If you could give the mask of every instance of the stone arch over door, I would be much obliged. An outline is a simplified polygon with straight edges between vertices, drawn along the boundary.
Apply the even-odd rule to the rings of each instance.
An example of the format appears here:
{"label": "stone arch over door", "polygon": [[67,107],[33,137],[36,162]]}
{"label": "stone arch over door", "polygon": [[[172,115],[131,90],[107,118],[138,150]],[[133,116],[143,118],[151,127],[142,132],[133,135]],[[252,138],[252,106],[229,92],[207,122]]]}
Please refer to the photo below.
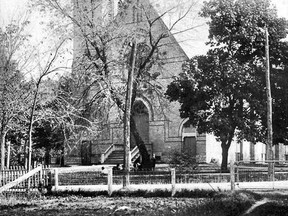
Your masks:
{"label": "stone arch over door", "polygon": [[182,147],[181,151],[186,153],[190,156],[194,158],[196,158],[197,154],[198,154],[197,147],[197,136],[196,129],[189,123],[189,119],[184,119],[186,120],[183,120],[180,126],[179,132],[181,136],[182,142]]}
{"label": "stone arch over door", "polygon": [[182,151],[187,150],[191,156],[196,157],[196,161],[199,162],[205,162],[206,160],[206,134],[201,134],[197,133],[197,129],[191,125],[188,118],[182,121],[179,128],[179,136],[181,137],[182,141]]}
{"label": "stone arch over door", "polygon": [[181,123],[179,129],[179,133],[178,131],[180,138],[181,136],[183,142],[184,138],[185,137],[197,137],[197,133],[196,128],[192,126],[189,122],[189,119],[188,118],[184,119]]}
{"label": "stone arch over door", "polygon": [[[132,108],[132,118],[134,119],[138,132],[145,144],[149,144],[149,121],[150,117],[149,112],[149,108],[145,105],[144,101],[139,99],[135,101]],[[132,134],[131,135],[131,147],[134,148],[132,147],[136,146],[135,140]]]}

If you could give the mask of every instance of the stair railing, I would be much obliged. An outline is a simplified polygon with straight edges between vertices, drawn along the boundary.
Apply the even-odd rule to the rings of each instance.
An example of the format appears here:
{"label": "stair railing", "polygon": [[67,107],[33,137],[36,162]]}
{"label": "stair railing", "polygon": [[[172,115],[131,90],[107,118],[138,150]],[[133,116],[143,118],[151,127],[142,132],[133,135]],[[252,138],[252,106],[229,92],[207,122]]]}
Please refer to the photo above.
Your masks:
{"label": "stair railing", "polygon": [[115,149],[115,148],[114,144],[113,144],[109,146],[104,153],[101,154],[101,163],[104,163],[105,161],[109,156]]}
{"label": "stair railing", "polygon": [[133,164],[138,157],[140,156],[140,152],[138,146],[136,146],[132,149],[131,154],[131,163]]}
{"label": "stair railing", "polygon": [[[101,163],[104,163],[109,156],[110,155],[114,152],[113,151],[119,150],[123,150],[123,145],[119,144],[118,145],[116,144],[111,144],[106,150],[105,152],[101,154]],[[140,156],[140,152],[138,147],[136,146],[132,149],[131,154],[131,163],[135,163],[133,162]]]}

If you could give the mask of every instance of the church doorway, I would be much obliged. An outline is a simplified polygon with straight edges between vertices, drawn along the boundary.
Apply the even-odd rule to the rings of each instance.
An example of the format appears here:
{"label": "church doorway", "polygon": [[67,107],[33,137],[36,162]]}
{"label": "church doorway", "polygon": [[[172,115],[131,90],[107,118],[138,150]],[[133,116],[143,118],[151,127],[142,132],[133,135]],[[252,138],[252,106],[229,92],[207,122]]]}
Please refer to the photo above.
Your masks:
{"label": "church doorway", "polygon": [[197,148],[197,144],[196,129],[191,125],[189,121],[187,121],[183,124],[182,131],[182,152],[184,152],[190,156],[191,157],[196,159],[196,157],[198,153]]}
{"label": "church doorway", "polygon": [[91,142],[87,141],[83,141],[81,144],[81,164],[84,165],[90,165],[91,163]]}
{"label": "church doorway", "polygon": [[184,137],[183,144],[183,151],[193,158],[196,157],[197,153],[196,137]]}
{"label": "church doorway", "polygon": [[[133,118],[135,122],[136,128],[140,136],[146,145],[149,143],[149,114],[148,110],[146,106],[142,101],[138,100],[134,102],[134,103],[132,111],[132,118]],[[134,137],[131,133],[131,148],[133,148],[136,146],[136,142]]]}

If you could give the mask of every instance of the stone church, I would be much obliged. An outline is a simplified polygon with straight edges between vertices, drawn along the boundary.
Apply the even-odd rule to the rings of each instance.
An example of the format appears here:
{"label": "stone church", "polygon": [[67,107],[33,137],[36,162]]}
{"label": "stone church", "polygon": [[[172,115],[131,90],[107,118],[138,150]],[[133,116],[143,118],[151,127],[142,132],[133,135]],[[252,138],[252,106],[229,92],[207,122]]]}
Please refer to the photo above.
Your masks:
{"label": "stone church", "polygon": [[[162,18],[161,14],[156,10],[152,0],[78,0],[74,0],[74,16],[77,23],[74,28],[73,64],[84,62],[78,60],[88,52],[83,37],[93,33],[93,37],[97,37],[98,33],[103,30],[109,32],[109,23],[119,20],[117,29],[119,36],[123,32],[138,28],[150,33],[155,38],[164,35],[159,44],[159,53],[165,53],[165,58],[161,59],[161,64],[154,63],[151,67],[151,74],[157,74],[156,82],[159,87],[157,92],[137,94],[133,105],[134,111],[133,117],[138,131],[150,155],[155,155],[158,162],[167,162],[169,155],[172,151],[186,151],[199,162],[221,161],[221,145],[212,134],[198,134],[195,129],[189,124],[188,119],[181,119],[179,113],[179,104],[175,102],[171,103],[163,97],[168,84],[172,81],[173,76],[177,76],[181,72],[183,62],[187,60],[187,56]],[[102,103],[106,106],[105,115],[98,116],[98,120],[102,119],[96,135],[88,138],[84,138],[78,143],[66,149],[67,153],[64,160],[66,165],[86,165],[104,163],[110,164],[123,163],[124,146],[123,142],[123,115],[115,105]],[[247,142],[238,143],[234,141],[230,147],[228,159],[252,161],[250,160],[264,161],[266,156],[266,146],[261,143],[254,144]],[[109,83],[116,88],[119,84],[119,71],[125,81],[123,85],[126,89],[128,71],[119,68],[120,62],[109,67],[113,68],[115,74],[110,76]],[[106,50],[111,57],[111,62],[118,57],[122,51],[124,40],[119,40]],[[275,159],[283,160],[288,159],[288,149],[284,145],[274,146]],[[135,146],[135,140],[131,139],[131,158],[135,160],[139,155],[139,151]],[[138,33],[138,40],[147,40],[147,34]],[[82,74],[81,69],[74,67],[74,71]],[[141,85],[141,89],[146,89],[145,85]],[[100,112],[96,106],[95,113]]]}
{"label": "stone church", "polygon": [[[206,161],[205,157],[206,147],[206,135],[200,135],[196,133],[196,130],[189,125],[186,120],[179,117],[179,105],[176,103],[170,103],[163,97],[166,90],[167,85],[172,81],[172,77],[177,75],[181,72],[182,64],[188,57],[178,43],[160,16],[152,5],[148,0],[127,1],[113,0],[106,1],[96,0],[90,0],[80,1],[74,0],[74,8],[78,10],[84,11],[84,16],[77,11],[73,14],[83,27],[88,19],[93,22],[97,27],[97,23],[105,24],[113,21],[113,19],[120,19],[123,26],[119,28],[124,31],[129,28],[140,26],[144,29],[148,27],[155,38],[165,34],[158,47],[161,53],[165,53],[165,58],[161,59],[161,66],[153,65],[151,70],[155,73],[159,73],[157,79],[157,83],[161,86],[157,94],[160,99],[144,93],[136,97],[133,107],[136,110],[133,117],[135,121],[137,129],[150,155],[155,155],[158,161],[166,162],[170,152],[175,150],[179,151],[188,150],[192,157],[198,155],[199,160]],[[91,139],[82,141],[77,147],[68,150],[65,159],[65,164],[69,165],[76,164],[95,164],[108,162],[110,158],[123,152],[123,127],[116,108],[111,106],[107,119],[108,124],[106,125],[105,129],[101,129],[100,135]],[[74,45],[74,61],[78,61],[79,57],[85,54],[83,39],[79,31],[79,27],[75,26]],[[132,160],[137,154],[135,151],[132,138],[131,148]],[[113,52],[115,57],[119,51],[115,48]]]}

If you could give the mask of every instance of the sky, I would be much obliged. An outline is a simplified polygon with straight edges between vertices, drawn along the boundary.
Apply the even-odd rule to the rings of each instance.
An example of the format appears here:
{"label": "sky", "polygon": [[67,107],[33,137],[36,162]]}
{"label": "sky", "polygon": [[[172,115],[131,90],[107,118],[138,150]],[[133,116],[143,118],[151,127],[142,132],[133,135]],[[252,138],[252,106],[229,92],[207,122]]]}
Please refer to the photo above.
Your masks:
{"label": "sky", "polygon": [[[205,54],[208,48],[204,45],[208,38],[208,27],[204,25],[185,33],[186,37],[179,35],[176,36],[176,38],[182,47],[189,57],[196,55]],[[25,6],[28,0],[0,0],[0,26],[3,25],[12,19],[16,19],[20,17],[25,16]],[[275,4],[278,11],[278,15],[281,17],[284,17],[288,19],[288,0],[272,0],[272,3]],[[32,21],[33,25],[31,25],[29,30],[35,38],[40,38],[43,34],[39,25],[38,17]],[[203,24],[203,20],[197,20],[191,25],[201,25]],[[153,0],[158,1],[160,5],[167,1],[159,0]],[[180,24],[177,28],[181,28]],[[198,0],[201,2],[202,0]]]}

